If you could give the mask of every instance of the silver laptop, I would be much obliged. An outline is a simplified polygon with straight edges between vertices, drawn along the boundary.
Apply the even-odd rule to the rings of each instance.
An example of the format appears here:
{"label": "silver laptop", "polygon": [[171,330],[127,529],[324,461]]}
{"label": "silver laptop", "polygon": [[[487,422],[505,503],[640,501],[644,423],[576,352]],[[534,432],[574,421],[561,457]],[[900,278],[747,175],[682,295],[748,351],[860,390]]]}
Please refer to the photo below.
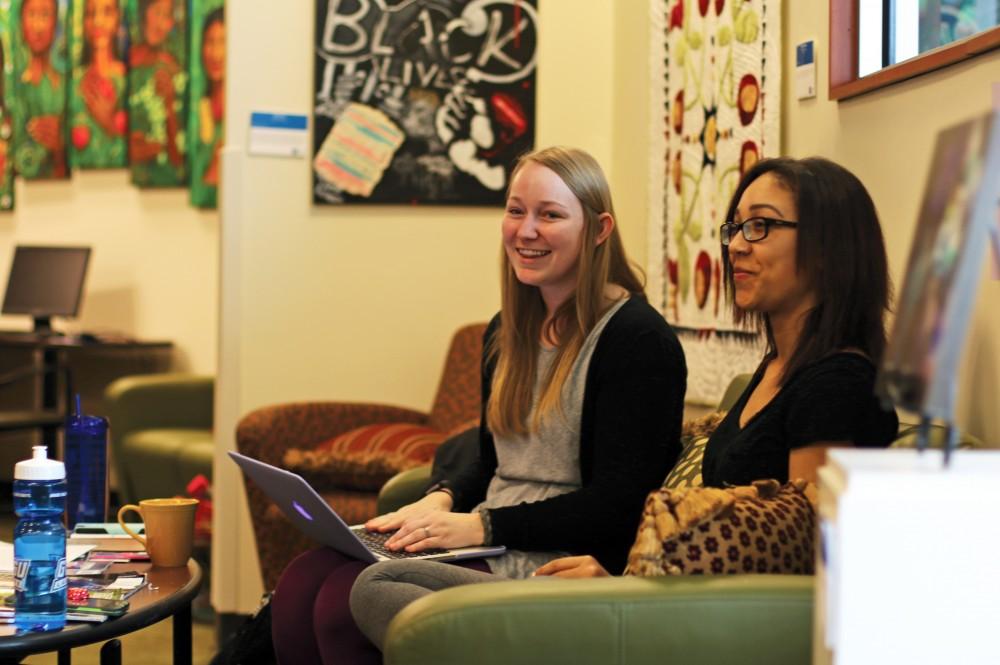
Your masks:
{"label": "silver laptop", "polygon": [[382,546],[391,534],[369,533],[362,525],[348,526],[320,495],[299,475],[237,453],[230,450],[229,454],[240,467],[278,507],[294,525],[311,538],[344,554],[365,562],[373,562],[392,559],[425,559],[442,561],[497,556],[505,552],[505,546],[488,546],[426,550],[419,552],[391,551]]}

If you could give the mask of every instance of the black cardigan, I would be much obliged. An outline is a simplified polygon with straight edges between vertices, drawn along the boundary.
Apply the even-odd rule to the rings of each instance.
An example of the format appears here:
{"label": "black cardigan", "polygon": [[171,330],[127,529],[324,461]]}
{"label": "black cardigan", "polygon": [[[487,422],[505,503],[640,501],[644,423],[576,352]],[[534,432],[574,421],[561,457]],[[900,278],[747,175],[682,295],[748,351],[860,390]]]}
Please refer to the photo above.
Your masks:
{"label": "black cardigan", "polygon": [[[680,436],[687,372],[682,348],[670,326],[643,298],[634,296],[612,316],[596,344],[587,373],[581,419],[580,442],[581,489],[548,499],[489,510],[494,542],[515,549],[529,551],[560,550],[594,555],[609,572],[621,573],[636,532],[646,494],[659,487],[681,452]],[[494,367],[483,353],[482,383],[483,409],[479,440],[479,460],[446,480],[455,495],[454,511],[468,511],[483,500],[498,463],[493,438],[486,425],[485,406],[489,400]],[[484,350],[500,326],[498,314],[486,329]]]}

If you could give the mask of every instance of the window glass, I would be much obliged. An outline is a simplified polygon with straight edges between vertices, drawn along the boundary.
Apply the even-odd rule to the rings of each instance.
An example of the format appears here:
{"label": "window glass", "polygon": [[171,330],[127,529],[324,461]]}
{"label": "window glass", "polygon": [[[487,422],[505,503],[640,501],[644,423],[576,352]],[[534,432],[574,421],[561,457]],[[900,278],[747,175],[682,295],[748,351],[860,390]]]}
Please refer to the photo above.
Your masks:
{"label": "window glass", "polygon": [[875,72],[884,67],[904,61],[931,50],[974,35],[1000,25],[1000,0],[890,0],[886,3],[875,0],[860,0],[858,7],[859,44],[858,49],[858,75],[862,77]]}

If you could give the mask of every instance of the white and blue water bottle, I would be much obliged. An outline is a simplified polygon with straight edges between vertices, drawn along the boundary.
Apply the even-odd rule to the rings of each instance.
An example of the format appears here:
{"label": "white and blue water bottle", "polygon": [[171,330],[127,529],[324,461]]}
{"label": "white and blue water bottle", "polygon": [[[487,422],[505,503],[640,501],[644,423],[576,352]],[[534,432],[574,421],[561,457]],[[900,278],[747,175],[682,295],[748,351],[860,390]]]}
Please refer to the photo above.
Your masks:
{"label": "white and blue water bottle", "polygon": [[46,446],[33,446],[33,458],[16,463],[14,477],[14,509],[19,518],[14,534],[15,586],[15,625],[18,630],[42,631],[60,629],[65,625],[67,589],[66,568],[66,532],[62,520],[66,499],[65,469],[63,463],[46,457]]}

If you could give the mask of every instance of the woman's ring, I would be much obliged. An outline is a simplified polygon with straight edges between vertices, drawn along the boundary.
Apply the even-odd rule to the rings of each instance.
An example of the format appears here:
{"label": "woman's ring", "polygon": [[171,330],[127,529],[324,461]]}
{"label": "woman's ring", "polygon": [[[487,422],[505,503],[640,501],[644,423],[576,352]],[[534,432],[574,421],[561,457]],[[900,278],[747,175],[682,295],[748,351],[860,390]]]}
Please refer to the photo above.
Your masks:
{"label": "woman's ring", "polygon": [[431,534],[429,528],[425,526],[423,529],[425,536],[425,538],[430,538]]}

